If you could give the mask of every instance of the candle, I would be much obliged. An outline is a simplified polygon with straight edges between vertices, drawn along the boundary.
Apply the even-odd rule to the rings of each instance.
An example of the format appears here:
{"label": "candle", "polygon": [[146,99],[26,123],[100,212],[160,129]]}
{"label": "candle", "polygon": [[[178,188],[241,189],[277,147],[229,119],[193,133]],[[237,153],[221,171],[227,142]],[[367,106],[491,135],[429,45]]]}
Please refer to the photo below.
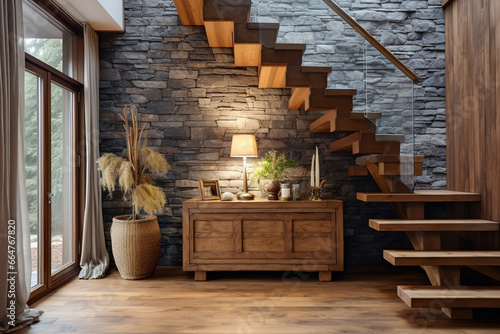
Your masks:
{"label": "candle", "polygon": [[316,145],[316,160],[315,181],[315,185],[317,188],[320,184],[320,176],[319,161],[319,157],[318,148]]}
{"label": "candle", "polygon": [[314,186],[315,179],[314,176],[314,168],[315,156],[313,153],[311,164],[311,186]]}

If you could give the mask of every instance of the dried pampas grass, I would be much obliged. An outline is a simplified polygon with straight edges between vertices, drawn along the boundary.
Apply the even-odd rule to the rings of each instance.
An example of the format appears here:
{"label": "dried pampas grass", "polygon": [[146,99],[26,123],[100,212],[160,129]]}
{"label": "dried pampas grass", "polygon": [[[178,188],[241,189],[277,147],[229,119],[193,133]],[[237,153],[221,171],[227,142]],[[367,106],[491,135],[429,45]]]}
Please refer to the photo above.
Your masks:
{"label": "dried pampas grass", "polygon": [[167,173],[171,168],[166,159],[159,153],[151,149],[146,147],[146,134],[144,131],[144,126],[139,130],[136,114],[132,106],[130,106],[131,121],[133,125],[129,126],[128,115],[128,108],[124,108],[123,115],[119,115],[124,122],[124,126],[126,133],[127,148],[123,153],[123,158],[110,153],[105,154],[97,160],[98,165],[102,175],[101,180],[102,187],[109,190],[110,194],[115,190],[117,175],[119,184],[124,194],[124,200],[131,194],[133,212],[130,218],[134,220],[138,218],[140,211],[143,210],[150,215],[162,211],[163,207],[166,203],[165,194],[161,188],[151,185],[152,179],[143,173],[147,171],[153,173]]}
{"label": "dried pampas grass", "polygon": [[165,173],[169,171],[171,167],[163,156],[159,153],[149,148],[145,148],[144,150],[141,150],[141,156],[144,151],[144,168],[153,173]]}
{"label": "dried pampas grass", "polygon": [[121,188],[124,193],[124,198],[126,198],[127,194],[131,192],[133,188],[134,183],[133,166],[129,161],[124,161],[121,165],[121,166],[118,172],[119,184]]}
{"label": "dried pampas grass", "polygon": [[98,167],[101,172],[102,176],[101,178],[101,182],[103,189],[107,189],[111,194],[115,190],[116,182],[116,175],[120,168],[123,162],[127,162],[122,158],[118,157],[115,155],[110,153],[106,153],[101,157],[97,160]]}
{"label": "dried pampas grass", "polygon": [[150,184],[141,184],[136,186],[134,193],[133,191],[132,202],[134,207],[134,211],[139,212],[142,208],[148,215],[152,215],[156,213],[161,212],[166,202],[165,194],[161,188],[154,186]]}

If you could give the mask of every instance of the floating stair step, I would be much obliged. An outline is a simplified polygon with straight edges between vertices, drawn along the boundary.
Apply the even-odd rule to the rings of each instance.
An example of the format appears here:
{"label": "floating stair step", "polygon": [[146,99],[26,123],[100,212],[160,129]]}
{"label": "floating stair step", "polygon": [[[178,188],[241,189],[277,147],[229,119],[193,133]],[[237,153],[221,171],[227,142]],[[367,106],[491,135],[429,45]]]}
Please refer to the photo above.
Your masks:
{"label": "floating stair step", "polygon": [[324,95],[329,96],[352,96],[357,94],[357,90],[355,89],[325,89],[324,91]]}
{"label": "floating stair step", "polygon": [[[392,141],[394,142],[379,142],[374,139],[372,140],[364,140],[362,139],[353,143],[352,148],[352,153],[355,154],[380,153],[381,154],[400,154],[400,142]],[[380,174],[383,175],[388,175],[386,174]]]}
{"label": "floating stair step", "polygon": [[424,156],[413,156],[407,155],[409,156],[399,155],[366,155],[368,156],[363,156],[356,159],[356,164],[360,166],[365,166],[369,164],[388,163],[398,163],[396,162],[409,163],[414,162],[415,164],[419,163],[423,163],[425,158]]}
{"label": "floating stair step", "polygon": [[276,43],[275,48],[277,50],[282,50],[286,51],[291,50],[296,50],[305,51],[307,46],[306,44],[298,43]]}
{"label": "floating stair step", "polygon": [[291,96],[289,102],[288,109],[290,110],[303,109],[305,108],[305,102],[309,95],[311,90],[309,86],[304,86],[306,87],[295,87],[291,89]]}
{"label": "floating stair step", "polygon": [[219,0],[204,0],[203,11],[203,17],[204,21],[229,20],[239,23],[245,22],[245,23],[249,21],[250,10],[251,4],[251,0],[237,0],[233,1]]}
{"label": "floating stair step", "polygon": [[178,13],[180,20],[183,25],[204,25],[203,14],[203,0],[173,0]]}
{"label": "floating stair step", "polygon": [[384,250],[383,257],[390,263],[395,266],[470,266],[474,265],[485,266],[500,266],[500,251],[428,251],[406,250]]}
{"label": "floating stair step", "polygon": [[389,142],[391,141],[404,142],[406,138],[406,136],[402,134],[377,134],[376,137],[376,141],[381,142],[385,142],[385,141]]}
{"label": "floating stair step", "polygon": [[379,153],[398,154],[400,151],[400,142],[380,142],[376,141],[377,137],[374,133],[355,133],[353,134],[338,140],[330,144],[330,152],[341,151],[352,151],[353,154],[366,153]]}
{"label": "floating stair step", "polygon": [[[413,165],[413,169],[409,168],[401,168],[398,163],[393,163],[398,167],[391,167],[390,174],[387,168],[387,163],[384,167],[381,174],[380,167],[381,163],[379,166],[379,174],[382,175],[422,175],[423,171],[423,167],[422,163],[416,163]],[[348,176],[366,176],[370,175],[370,174],[366,165],[352,165],[348,167]],[[403,163],[404,166],[407,163]]]}
{"label": "floating stair step", "polygon": [[288,88],[297,87],[303,87],[307,86],[313,88],[321,89],[324,91],[327,85],[327,83],[329,72],[302,72],[302,66],[288,66],[287,71],[287,76],[286,80]]}
{"label": "floating stair step", "polygon": [[249,22],[242,24],[238,24],[238,22],[235,22],[235,33],[234,35],[235,43],[257,43],[263,45],[267,47],[274,47],[277,38],[279,27],[279,23],[267,23]]}
{"label": "floating stair step", "polygon": [[500,287],[457,287],[451,288],[436,286],[397,286],[398,295],[408,306],[413,308],[420,307],[437,307],[435,306],[450,308],[500,308]]}
{"label": "floating stair step", "polygon": [[258,88],[282,88],[286,87],[286,80],[287,64],[285,63],[281,64],[277,63],[262,63],[259,69],[259,83]]}
{"label": "floating stair step", "polygon": [[477,193],[463,192],[443,190],[417,190],[413,193],[357,193],[357,199],[364,202],[441,202],[479,202],[481,199],[481,194]]}
{"label": "floating stair step", "polygon": [[300,66],[302,62],[302,58],[303,56],[304,50],[300,49],[301,48],[295,49],[284,49],[280,50],[276,49],[276,46],[272,47],[268,47],[264,45],[262,49],[262,62],[277,63],[287,63],[287,66],[292,67]]}
{"label": "floating stair step", "polygon": [[[349,135],[333,142],[330,145],[330,151],[333,152],[348,151],[352,151],[352,147],[353,143],[360,140],[363,134],[359,132],[357,132]],[[367,134],[365,135],[371,136],[375,137],[374,134]]]}
{"label": "floating stair step", "polygon": [[369,226],[378,231],[498,231],[500,228],[500,224],[497,222],[480,219],[455,219],[433,220],[409,220],[387,219],[369,219]]}
{"label": "floating stair step", "polygon": [[324,67],[306,66],[301,66],[301,72],[306,73],[326,73],[330,74],[332,70],[332,68],[330,67]]}
{"label": "floating stair step", "polygon": [[258,43],[234,43],[234,61],[236,67],[259,66],[261,62],[261,58],[262,44]]}
{"label": "floating stair step", "polygon": [[234,21],[226,20],[221,20],[211,21],[205,20],[204,23],[205,28],[210,48],[211,47],[233,47],[234,43],[233,37],[234,35]]}
{"label": "floating stair step", "polygon": [[[363,132],[365,133],[374,131],[369,127],[368,120],[355,120],[348,118],[337,118],[337,110],[333,109],[314,122],[310,126],[310,133],[320,133],[343,132]],[[306,102],[306,109],[307,107],[307,100]]]}

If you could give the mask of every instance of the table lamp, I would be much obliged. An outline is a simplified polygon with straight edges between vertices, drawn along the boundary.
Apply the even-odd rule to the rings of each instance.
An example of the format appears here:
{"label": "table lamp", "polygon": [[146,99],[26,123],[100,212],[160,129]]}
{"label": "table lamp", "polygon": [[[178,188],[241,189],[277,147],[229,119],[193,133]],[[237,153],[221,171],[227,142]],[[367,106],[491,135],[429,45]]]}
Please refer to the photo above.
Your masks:
{"label": "table lamp", "polygon": [[254,135],[249,135],[246,134],[242,135],[233,135],[231,147],[230,157],[243,157],[243,193],[239,193],[236,197],[240,200],[253,200],[255,195],[248,193],[247,175],[246,166],[246,161],[247,157],[258,157],[258,154],[256,140]]}

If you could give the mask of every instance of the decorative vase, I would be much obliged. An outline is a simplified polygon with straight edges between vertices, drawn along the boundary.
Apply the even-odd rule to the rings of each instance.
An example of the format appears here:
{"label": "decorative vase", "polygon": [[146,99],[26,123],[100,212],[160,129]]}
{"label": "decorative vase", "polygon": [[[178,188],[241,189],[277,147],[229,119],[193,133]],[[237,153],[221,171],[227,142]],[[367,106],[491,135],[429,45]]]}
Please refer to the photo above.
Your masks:
{"label": "decorative vase", "polygon": [[149,216],[143,219],[133,220],[126,220],[131,216],[127,215],[114,217],[110,232],[111,234],[112,250],[116,266],[122,278],[130,280],[147,278],[152,275],[156,267],[159,255],[161,243],[161,234],[156,216]]}
{"label": "decorative vase", "polygon": [[280,190],[280,184],[276,181],[271,181],[264,186],[264,190],[268,193],[268,200],[278,200],[278,194]]}

